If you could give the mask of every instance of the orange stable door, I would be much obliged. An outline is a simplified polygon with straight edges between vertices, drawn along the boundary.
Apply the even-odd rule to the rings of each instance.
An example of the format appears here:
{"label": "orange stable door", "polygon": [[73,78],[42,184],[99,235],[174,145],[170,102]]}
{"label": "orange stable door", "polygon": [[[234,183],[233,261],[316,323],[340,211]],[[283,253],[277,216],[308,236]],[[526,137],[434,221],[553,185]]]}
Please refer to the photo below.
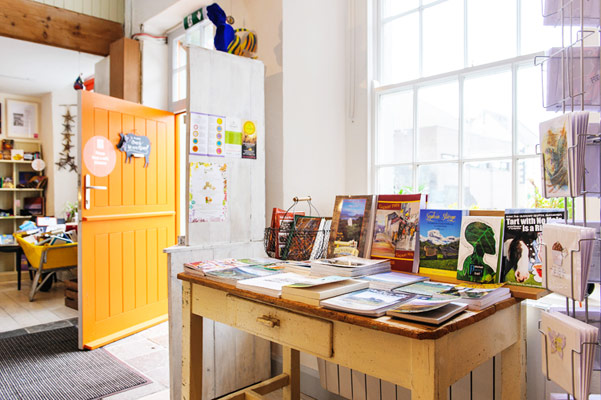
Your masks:
{"label": "orange stable door", "polygon": [[[80,167],[79,282],[80,309],[79,326],[79,348],[92,349],[109,343],[163,321],[167,319],[167,289],[168,283],[167,258],[162,249],[175,244],[176,202],[176,171],[174,121],[174,114],[103,95],[81,91],[79,100],[80,112]],[[117,145],[124,139],[120,151]]]}

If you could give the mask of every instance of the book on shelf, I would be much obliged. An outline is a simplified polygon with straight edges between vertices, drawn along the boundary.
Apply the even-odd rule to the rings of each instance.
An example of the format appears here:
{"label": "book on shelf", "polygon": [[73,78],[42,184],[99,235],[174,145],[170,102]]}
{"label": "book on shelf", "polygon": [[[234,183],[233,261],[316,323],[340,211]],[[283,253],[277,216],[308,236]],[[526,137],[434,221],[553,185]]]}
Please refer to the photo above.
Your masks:
{"label": "book on shelf", "polygon": [[420,211],[420,251],[419,273],[449,277],[456,277],[457,273],[457,265],[462,218],[467,212],[463,210],[445,210],[425,209]]}
{"label": "book on shelf", "polygon": [[422,194],[399,195],[378,195],[374,221],[373,234],[371,238],[371,258],[391,259],[391,269],[409,272],[417,272],[419,264],[419,230],[420,210],[426,207],[426,196]]}
{"label": "book on shelf", "polygon": [[390,264],[389,260],[378,260],[368,259],[351,256],[334,257],[336,258],[313,260],[311,262],[311,275],[318,276],[325,276],[334,275],[348,277],[356,277],[390,271]]}
{"label": "book on shelf", "polygon": [[295,215],[291,233],[288,236],[286,246],[281,251],[281,255],[283,259],[298,260],[305,260],[312,253],[320,227],[323,226],[322,222],[324,219],[320,217]]}
{"label": "book on shelf", "polygon": [[235,285],[237,281],[241,280],[267,276],[275,274],[283,273],[283,267],[276,266],[272,267],[266,266],[238,266],[238,267],[210,270],[204,272],[204,275],[209,279],[223,283]]}
{"label": "book on shelf", "polygon": [[[327,277],[309,280],[304,281],[282,287],[281,297],[285,299],[297,301],[312,305],[319,306],[321,300],[326,299],[362,289],[368,288],[369,283],[365,281],[331,276]],[[338,278],[337,280],[332,278]]]}
{"label": "book on shelf", "polygon": [[505,214],[503,258],[501,274],[501,282],[506,282],[515,285],[542,287],[542,279],[543,267],[541,258],[542,246],[542,225],[554,221],[562,222],[565,218],[565,211],[557,209],[508,209]]}
{"label": "book on shelf", "polygon": [[374,200],[374,195],[356,195],[354,196],[336,196],[329,239],[327,257],[349,256],[364,257],[369,255],[371,232],[373,228]]}
{"label": "book on shelf", "polygon": [[288,237],[292,230],[295,216],[298,215],[305,215],[305,212],[301,211],[298,212],[274,208],[272,212],[272,215],[270,227],[271,228],[267,245],[266,252],[270,257],[279,258],[281,257],[281,253],[288,243]]}
{"label": "book on shelf", "polygon": [[587,399],[590,391],[593,364],[598,345],[591,345],[586,343],[597,343],[599,334],[598,328],[558,312],[542,312],[541,317],[540,330],[543,336],[541,341],[542,359],[542,371],[545,376],[557,384],[568,393],[578,399]]}
{"label": "book on shelf", "polygon": [[455,316],[463,312],[467,308],[467,304],[455,303],[451,302],[439,308],[433,310],[421,312],[407,312],[394,308],[387,311],[386,314],[395,318],[403,319],[423,323],[435,325],[439,325],[449,320]]}
{"label": "book on shelf", "polygon": [[307,281],[307,276],[289,272],[284,272],[282,273],[274,274],[247,279],[239,280],[235,283],[237,288],[246,290],[274,297],[280,297],[282,290],[284,286]]}
{"label": "book on shelf", "polygon": [[418,282],[428,280],[429,278],[417,275],[403,273],[396,271],[389,272],[386,272],[364,276],[359,279],[369,282],[369,288],[381,290],[390,290]]}
{"label": "book on shelf", "polygon": [[411,299],[414,295],[406,293],[396,293],[388,291],[384,291],[373,289],[365,289],[349,293],[321,301],[321,306],[331,309],[341,311],[367,316],[376,317],[384,315],[387,310],[403,302]]}
{"label": "book on shelf", "polygon": [[460,237],[460,242],[457,267],[457,279],[462,280],[481,283],[494,283],[499,282],[502,255],[504,218],[492,216],[475,216],[469,215],[464,217],[463,216]]}
{"label": "book on shelf", "polygon": [[545,245],[545,249],[542,254],[543,266],[543,282],[547,282],[547,289],[578,301],[583,301],[585,297],[589,276],[595,233],[594,228],[552,223],[543,225],[542,240]]}

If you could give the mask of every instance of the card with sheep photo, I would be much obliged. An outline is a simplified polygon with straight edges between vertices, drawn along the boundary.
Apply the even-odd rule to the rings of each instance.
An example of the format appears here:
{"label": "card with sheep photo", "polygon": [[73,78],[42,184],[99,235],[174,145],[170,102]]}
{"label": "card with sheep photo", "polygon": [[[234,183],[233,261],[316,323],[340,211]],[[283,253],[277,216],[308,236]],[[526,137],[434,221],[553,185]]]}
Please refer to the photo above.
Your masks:
{"label": "card with sheep photo", "polygon": [[562,222],[565,218],[565,211],[558,209],[508,209],[505,214],[505,224],[503,258],[501,281],[523,286],[541,287],[543,281],[542,260],[542,227],[544,223],[555,221]]}

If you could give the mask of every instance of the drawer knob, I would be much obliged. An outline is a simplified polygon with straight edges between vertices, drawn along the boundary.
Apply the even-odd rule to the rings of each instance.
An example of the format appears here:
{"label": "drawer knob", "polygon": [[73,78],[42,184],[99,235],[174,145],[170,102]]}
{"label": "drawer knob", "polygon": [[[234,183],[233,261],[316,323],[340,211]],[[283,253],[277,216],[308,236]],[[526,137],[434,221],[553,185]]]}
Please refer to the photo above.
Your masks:
{"label": "drawer knob", "polygon": [[257,317],[256,321],[268,327],[272,328],[280,325],[280,320],[269,316],[263,315],[264,316]]}

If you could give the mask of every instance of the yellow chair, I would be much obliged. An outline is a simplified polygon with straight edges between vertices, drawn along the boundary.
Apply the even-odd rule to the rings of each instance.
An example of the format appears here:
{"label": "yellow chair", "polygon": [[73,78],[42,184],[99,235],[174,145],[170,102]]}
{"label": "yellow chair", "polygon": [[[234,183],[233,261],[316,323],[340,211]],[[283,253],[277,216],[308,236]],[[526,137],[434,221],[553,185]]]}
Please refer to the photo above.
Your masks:
{"label": "yellow chair", "polygon": [[[23,239],[21,235],[15,234],[16,241],[21,247],[30,265],[29,271],[36,271],[33,281],[28,300],[33,301],[35,294],[57,271],[73,269],[77,268],[78,262],[78,258],[77,243],[54,245],[45,244],[41,245],[33,244]],[[48,273],[42,281],[41,278],[43,273]]]}

